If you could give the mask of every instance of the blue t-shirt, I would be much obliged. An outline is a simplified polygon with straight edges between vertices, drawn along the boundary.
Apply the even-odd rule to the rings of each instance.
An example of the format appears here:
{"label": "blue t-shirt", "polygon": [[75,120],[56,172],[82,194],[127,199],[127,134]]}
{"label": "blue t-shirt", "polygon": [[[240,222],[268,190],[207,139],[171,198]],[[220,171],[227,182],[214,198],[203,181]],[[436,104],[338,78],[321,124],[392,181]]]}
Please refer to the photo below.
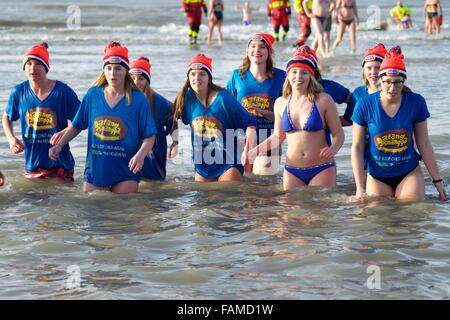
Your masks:
{"label": "blue t-shirt", "polygon": [[86,164],[84,175],[84,180],[96,186],[108,187],[124,181],[140,181],[141,173],[135,174],[128,168],[129,162],[140,148],[143,140],[156,134],[156,130],[148,102],[144,94],[137,90],[132,91],[132,103],[127,105],[126,97],[122,98],[114,107],[110,108],[104,96],[104,86],[90,88],[83,99],[80,108],[73,121],[73,127],[82,130],[89,128]]}
{"label": "blue t-shirt", "polygon": [[156,92],[153,92],[153,102],[154,112],[153,116],[157,131],[156,140],[152,151],[145,159],[143,168],[141,172],[143,178],[155,180],[164,180],[166,176],[167,148],[167,143],[166,136],[169,135],[172,129],[173,122],[172,111],[170,102]]}
{"label": "blue t-shirt", "polygon": [[375,177],[386,178],[399,176],[408,172],[418,166],[419,156],[414,148],[413,136],[414,130],[414,124],[424,121],[430,116],[425,100],[421,95],[413,93],[404,93],[402,99],[399,109],[394,117],[388,116],[382,107],[380,100],[380,92],[376,92],[358,101],[353,115],[352,120],[361,126],[368,128],[369,138],[369,151],[367,154],[367,169],[368,173]]}
{"label": "blue t-shirt", "polygon": [[[205,178],[211,179],[216,178],[232,167],[236,167],[243,173],[243,167],[240,163],[240,158],[243,147],[238,146],[239,138],[245,138],[245,131],[248,126],[256,126],[256,120],[254,116],[248,113],[236,99],[226,91],[222,90],[218,92],[216,97],[210,106],[206,109],[191,89],[188,89],[185,98],[184,108],[182,116],[183,123],[191,126],[191,137],[193,153],[193,159],[196,172]],[[235,129],[241,129],[240,135]]]}
{"label": "blue t-shirt", "polygon": [[356,102],[365,97],[369,95],[368,91],[367,86],[363,85],[364,86],[360,86],[356,88],[355,88],[352,94]]}
{"label": "blue t-shirt", "polygon": [[[324,89],[325,93],[329,94],[335,103],[338,104],[346,103],[348,97],[351,91],[334,80],[321,79],[321,83]],[[343,118],[350,122],[351,122],[351,117],[353,113],[355,102],[352,97],[348,102],[344,114]],[[327,144],[331,147],[331,134],[329,129],[327,126],[326,131],[326,135]]]}
{"label": "blue t-shirt", "polygon": [[[226,89],[248,110],[252,108],[258,108],[273,111],[274,101],[282,95],[282,90],[286,75],[285,71],[274,67],[274,76],[265,80],[262,83],[257,81],[249,70],[241,77],[238,70],[234,70],[227,84]],[[271,135],[274,127],[274,122],[264,117],[256,117],[257,121],[257,137],[258,143],[264,140]]]}
{"label": "blue t-shirt", "polygon": [[63,147],[57,160],[51,160],[48,156],[48,151],[52,146],[49,141],[54,134],[64,129],[68,126],[68,121],[73,119],[79,107],[80,103],[76,94],[71,88],[62,82],[56,81],[54,88],[46,98],[42,101],[38,99],[31,87],[28,80],[16,86],[12,89],[6,109],[6,113],[11,121],[17,121],[20,117],[26,165],[26,171],[31,172],[41,169],[63,168],[69,170],[73,170],[75,162],[68,144]]}

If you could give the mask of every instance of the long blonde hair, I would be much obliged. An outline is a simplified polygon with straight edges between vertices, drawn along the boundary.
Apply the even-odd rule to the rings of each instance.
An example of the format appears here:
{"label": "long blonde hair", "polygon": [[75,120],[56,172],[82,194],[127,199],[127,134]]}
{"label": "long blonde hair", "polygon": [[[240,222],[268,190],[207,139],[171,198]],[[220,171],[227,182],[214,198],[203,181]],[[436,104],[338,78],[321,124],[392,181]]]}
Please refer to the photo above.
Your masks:
{"label": "long blonde hair", "polygon": [[[311,75],[307,90],[308,91],[307,96],[308,101],[313,102],[315,101],[320,93],[323,92],[323,87],[320,83],[315,77]],[[288,76],[286,76],[283,86],[282,96],[286,99],[288,99],[290,95],[291,97],[292,91],[292,87],[289,81]]]}
{"label": "long blonde hair", "polygon": [[[177,120],[181,119],[184,109],[185,99],[186,93],[189,88],[191,88],[189,78],[187,78],[181,90],[177,95],[175,99],[175,101],[173,105],[173,124],[176,125],[177,121]],[[211,94],[212,93],[210,92],[223,90],[223,88],[213,83],[211,77],[209,77],[209,79],[206,98],[206,103],[208,104],[208,101]],[[204,107],[208,107],[208,105],[207,105]]]}
{"label": "long blonde hair", "polygon": [[[124,85],[125,96],[127,101],[127,106],[131,104],[132,100],[132,90],[134,89],[139,91],[133,80],[128,72],[126,72],[125,80]],[[92,82],[91,87],[99,87],[104,86],[108,84],[106,77],[103,70],[102,71],[97,78],[97,79]]]}

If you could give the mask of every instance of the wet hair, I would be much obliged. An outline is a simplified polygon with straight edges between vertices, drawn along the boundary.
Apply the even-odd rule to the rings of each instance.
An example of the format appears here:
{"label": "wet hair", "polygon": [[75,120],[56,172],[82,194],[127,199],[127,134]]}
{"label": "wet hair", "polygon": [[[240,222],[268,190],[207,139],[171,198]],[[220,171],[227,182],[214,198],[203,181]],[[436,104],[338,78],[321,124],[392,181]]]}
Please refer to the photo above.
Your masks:
{"label": "wet hair", "polygon": [[[320,93],[323,92],[323,87],[317,79],[317,78],[311,75],[307,90],[308,91],[307,98],[308,96],[308,101],[313,102],[315,101]],[[292,94],[292,87],[289,81],[289,79],[287,75],[286,77],[283,86],[282,96],[286,99]]]}
{"label": "wet hair", "polygon": [[[268,57],[266,63],[266,76],[271,79],[274,75],[274,54],[273,49],[269,48],[265,43],[265,45],[268,50]],[[245,53],[242,64],[241,65],[238,70],[239,70],[239,74],[241,78],[243,77],[246,72],[250,69],[251,63],[250,59],[248,57],[248,49]]]}
{"label": "wet hair", "polygon": [[[139,91],[133,80],[127,70],[124,83],[124,88],[125,94],[127,101],[127,106],[131,104],[132,100],[132,90],[134,89]],[[104,86],[108,84],[106,77],[103,70],[102,71],[98,77],[91,85],[91,87],[99,87]]]}
{"label": "wet hair", "polygon": [[[183,86],[181,90],[177,95],[175,99],[175,101],[173,105],[173,123],[174,127],[177,123],[177,120],[181,119],[184,110],[185,98],[187,90],[190,88],[192,89],[190,85],[189,77],[188,77]],[[208,101],[211,94],[211,92],[224,90],[223,88],[217,85],[212,82],[212,78],[209,76],[208,86],[207,88],[206,103],[207,103],[206,107],[208,107]]]}

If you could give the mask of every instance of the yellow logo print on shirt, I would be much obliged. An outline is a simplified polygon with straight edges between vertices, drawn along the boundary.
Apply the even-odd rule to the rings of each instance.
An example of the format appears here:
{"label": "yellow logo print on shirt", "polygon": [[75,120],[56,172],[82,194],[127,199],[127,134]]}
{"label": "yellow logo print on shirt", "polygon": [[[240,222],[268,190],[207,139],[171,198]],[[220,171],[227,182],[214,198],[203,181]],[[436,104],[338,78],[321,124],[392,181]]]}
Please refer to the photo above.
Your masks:
{"label": "yellow logo print on shirt", "polygon": [[269,95],[265,94],[256,94],[252,95],[249,95],[244,97],[241,102],[244,107],[248,110],[255,108],[258,108],[266,110],[272,110],[273,102],[273,100]]}
{"label": "yellow logo print on shirt", "polygon": [[27,125],[35,130],[45,130],[54,129],[57,125],[57,119],[56,115],[52,109],[48,108],[35,108],[29,110],[26,114],[26,119]]}
{"label": "yellow logo print on shirt", "polygon": [[222,133],[221,134],[222,129],[222,125],[218,119],[214,117],[207,117],[201,116],[193,119],[191,126],[194,132],[197,137],[206,138],[215,138],[219,137]]}
{"label": "yellow logo print on shirt", "polygon": [[379,134],[374,137],[375,144],[378,150],[388,153],[399,153],[403,152],[408,148],[409,142],[409,137],[408,133],[403,129],[397,130],[385,131]]}
{"label": "yellow logo print on shirt", "polygon": [[120,117],[114,117],[102,116],[96,118],[94,122],[93,131],[94,129],[94,135],[98,138],[103,141],[116,141],[120,140],[125,136],[127,132],[127,127]]}

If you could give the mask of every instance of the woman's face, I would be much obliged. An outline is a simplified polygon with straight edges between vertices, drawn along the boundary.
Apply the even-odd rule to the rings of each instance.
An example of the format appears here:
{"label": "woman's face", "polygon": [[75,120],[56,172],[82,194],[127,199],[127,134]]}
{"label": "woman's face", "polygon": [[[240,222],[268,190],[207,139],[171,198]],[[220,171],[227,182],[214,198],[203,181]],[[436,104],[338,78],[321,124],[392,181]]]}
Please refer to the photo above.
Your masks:
{"label": "woman's face", "polygon": [[148,82],[146,78],[141,74],[131,74],[131,77],[136,85],[140,91],[144,91],[146,88],[148,84]]}
{"label": "woman's face", "polygon": [[192,69],[189,73],[189,80],[191,88],[197,93],[204,92],[206,92],[208,87],[209,80],[209,76],[207,72],[206,71],[202,69],[197,69],[199,70]]}
{"label": "woman's face", "polygon": [[369,61],[371,62],[366,62],[364,65],[364,78],[368,81],[371,86],[375,86],[377,85],[379,80],[378,73],[379,72],[381,63],[377,61]]}
{"label": "woman's face", "polygon": [[109,64],[104,67],[104,72],[108,85],[115,87],[122,88],[124,87],[126,74],[127,74],[127,69],[121,65],[119,64]]}
{"label": "woman's face", "polygon": [[33,81],[34,82],[47,79],[46,78],[46,71],[45,67],[42,63],[38,61],[33,59],[29,59],[25,64],[25,73],[29,81]]}
{"label": "woman's face", "polygon": [[388,96],[387,97],[391,99],[396,97],[401,94],[404,84],[405,79],[403,77],[397,76],[383,76],[381,79],[383,96],[384,95]]}
{"label": "woman's face", "polygon": [[269,50],[265,44],[262,40],[252,40],[249,45],[247,51],[247,55],[249,59],[252,64],[266,64],[269,56]]}
{"label": "woman's face", "polygon": [[311,75],[310,72],[305,69],[297,67],[295,67],[290,69],[288,75],[288,79],[291,85],[293,91],[294,90],[306,90],[308,87],[310,80]]}

